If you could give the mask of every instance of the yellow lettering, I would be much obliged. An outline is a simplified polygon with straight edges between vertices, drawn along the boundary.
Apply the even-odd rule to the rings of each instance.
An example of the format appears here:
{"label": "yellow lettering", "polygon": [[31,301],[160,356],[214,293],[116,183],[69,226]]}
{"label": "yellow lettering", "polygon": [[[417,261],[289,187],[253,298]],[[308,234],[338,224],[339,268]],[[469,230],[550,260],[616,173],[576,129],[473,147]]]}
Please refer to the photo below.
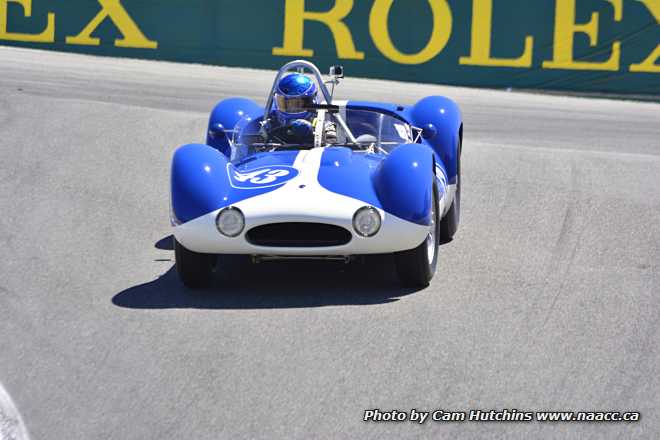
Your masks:
{"label": "yellow lettering", "polygon": [[[598,45],[598,28],[599,16],[598,12],[593,12],[589,23],[575,24],[576,0],[556,0],[555,28],[553,52],[553,59],[542,63],[543,68],[552,69],[591,70],[598,70],[615,71],[619,70],[621,42],[617,41],[613,42],[611,56],[607,61],[603,62],[576,61],[574,57],[574,35],[579,32],[584,33],[588,36],[591,48]],[[607,0],[614,9],[614,21],[621,21],[623,13],[623,0]]]}
{"label": "yellow lettering", "polygon": [[0,40],[4,40],[30,42],[39,42],[50,43],[54,42],[55,26],[55,14],[50,11],[47,15],[47,24],[45,29],[39,34],[11,33],[7,31],[8,15],[8,2],[13,1],[22,5],[25,17],[31,17],[32,13],[32,0],[0,0]]}
{"label": "yellow lettering", "polygon": [[286,0],[283,45],[272,49],[272,54],[280,56],[297,56],[310,57],[314,55],[314,50],[303,48],[304,34],[304,24],[306,20],[321,22],[329,28],[333,36],[337,50],[338,58],[347,59],[364,60],[364,53],[356,50],[350,30],[343,21],[353,8],[353,0],[335,0],[334,7],[325,12],[311,12],[305,10],[305,0]]}
{"label": "yellow lettering", "polygon": [[636,64],[631,64],[629,70],[632,72],[660,73],[660,65],[656,63],[660,60],[660,43],[655,49],[645,60],[640,63]]}
{"label": "yellow lettering", "polygon": [[[637,72],[660,73],[660,65],[656,64],[660,58],[660,43],[651,54],[644,60],[640,63],[636,64],[631,64],[629,70],[632,72]],[[656,0],[636,0],[643,3],[651,12],[660,25],[660,2]]]}
{"label": "yellow lettering", "polygon": [[116,39],[114,43],[116,47],[157,49],[158,42],[149,40],[141,31],[121,4],[119,0],[98,0],[102,8],[99,12],[77,36],[67,36],[65,40],[67,44],[84,45],[100,45],[100,39],[90,36],[106,18],[110,18],[114,24],[125,38]]}
{"label": "yellow lettering", "polygon": [[404,54],[395,47],[391,39],[388,26],[388,16],[394,0],[375,0],[369,17],[369,30],[375,45],[382,54],[393,61],[402,64],[422,64],[432,59],[444,49],[450,37],[452,28],[452,14],[446,0],[429,0],[433,16],[433,25],[432,34],[428,43],[421,51],[415,54]]}
{"label": "yellow lettering", "polygon": [[527,68],[532,67],[533,43],[533,36],[526,36],[525,41],[523,54],[517,58],[492,58],[491,53],[492,15],[492,4],[493,0],[473,0],[473,10],[471,34],[471,51],[469,57],[460,57],[458,62],[462,65],[491,66]]}

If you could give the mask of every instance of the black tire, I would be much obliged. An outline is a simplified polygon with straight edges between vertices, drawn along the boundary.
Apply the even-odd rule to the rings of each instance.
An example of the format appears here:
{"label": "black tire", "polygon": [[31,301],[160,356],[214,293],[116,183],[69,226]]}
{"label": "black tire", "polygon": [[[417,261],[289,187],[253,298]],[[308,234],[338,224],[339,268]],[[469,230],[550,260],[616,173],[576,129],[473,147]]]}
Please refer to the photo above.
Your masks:
{"label": "black tire", "polygon": [[440,223],[440,239],[441,243],[446,243],[451,241],[458,229],[460,218],[460,208],[461,186],[461,154],[462,146],[460,141],[458,146],[457,169],[457,180],[455,197],[450,208],[446,214],[442,219]]}
{"label": "black tire", "polygon": [[230,283],[236,283],[242,281],[244,275],[248,274],[249,267],[252,266],[252,258],[248,255],[223,254],[217,256],[216,265],[216,276],[223,284]]}
{"label": "black tire", "polygon": [[438,257],[439,237],[439,226],[438,221],[439,217],[437,199],[437,192],[434,187],[433,195],[434,217],[433,224],[435,228],[434,240],[433,241],[434,251],[432,261],[429,261],[429,257],[427,240],[424,240],[420,245],[413,249],[395,253],[395,262],[397,271],[402,284],[406,287],[424,287],[428,286],[436,270]]}
{"label": "black tire", "polygon": [[215,260],[215,255],[198,253],[188,250],[174,238],[175,262],[177,272],[183,284],[190,288],[197,289],[206,287],[210,284]]}

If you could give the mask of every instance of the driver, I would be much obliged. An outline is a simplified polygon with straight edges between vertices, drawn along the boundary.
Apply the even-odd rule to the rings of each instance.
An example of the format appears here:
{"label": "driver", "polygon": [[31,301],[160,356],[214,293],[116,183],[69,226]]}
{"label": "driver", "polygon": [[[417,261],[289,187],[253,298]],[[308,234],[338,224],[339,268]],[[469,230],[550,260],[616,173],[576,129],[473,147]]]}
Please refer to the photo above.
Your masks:
{"label": "driver", "polygon": [[294,73],[286,76],[279,81],[274,96],[275,107],[266,123],[262,127],[262,132],[267,141],[278,141],[287,144],[312,144],[314,140],[314,133],[317,123],[324,123],[325,138],[326,142],[334,142],[338,139],[335,123],[324,121],[319,121],[315,111],[309,111],[310,107],[318,103],[317,96],[317,88],[314,82],[308,77],[299,73]]}

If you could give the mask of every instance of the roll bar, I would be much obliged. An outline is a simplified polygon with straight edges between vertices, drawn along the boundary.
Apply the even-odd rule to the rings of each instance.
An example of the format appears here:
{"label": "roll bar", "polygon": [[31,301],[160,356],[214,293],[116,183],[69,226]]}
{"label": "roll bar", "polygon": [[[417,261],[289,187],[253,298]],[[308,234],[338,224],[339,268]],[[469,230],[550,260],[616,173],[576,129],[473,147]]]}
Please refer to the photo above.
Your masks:
{"label": "roll bar", "polygon": [[[311,62],[303,60],[296,60],[288,63],[281,67],[278,72],[273,83],[264,111],[264,118],[268,117],[273,103],[273,98],[278,84],[281,78],[287,73],[296,68],[305,68],[312,72],[323,95],[325,101],[328,105],[332,105],[332,96],[326,87],[319,69]],[[331,114],[331,116],[335,118],[341,127],[345,132],[352,143],[357,143],[356,139],[341,116],[340,114]]]}

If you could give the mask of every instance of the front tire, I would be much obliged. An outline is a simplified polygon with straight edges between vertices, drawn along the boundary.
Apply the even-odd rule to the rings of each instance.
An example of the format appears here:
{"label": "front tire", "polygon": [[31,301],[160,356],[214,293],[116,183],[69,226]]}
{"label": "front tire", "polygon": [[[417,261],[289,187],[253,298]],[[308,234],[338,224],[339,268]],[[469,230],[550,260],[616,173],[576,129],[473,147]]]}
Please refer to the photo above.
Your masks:
{"label": "front tire", "polygon": [[442,243],[446,243],[451,242],[459,226],[460,214],[461,182],[461,154],[462,146],[460,142],[459,143],[457,151],[458,152],[457,159],[457,176],[456,191],[454,199],[450,208],[446,214],[442,219],[440,223],[440,239]]}
{"label": "front tire", "polygon": [[215,260],[214,255],[198,253],[188,250],[174,238],[175,262],[177,272],[183,284],[188,287],[193,289],[197,289],[205,287],[209,285],[212,277],[212,273]]}
{"label": "front tire", "polygon": [[419,246],[411,250],[399,252],[395,254],[395,261],[398,274],[403,285],[407,287],[424,287],[428,286],[436,270],[438,257],[439,237],[439,228],[438,221],[439,217],[437,201],[437,192],[434,187],[433,193],[431,223],[428,236]]}

